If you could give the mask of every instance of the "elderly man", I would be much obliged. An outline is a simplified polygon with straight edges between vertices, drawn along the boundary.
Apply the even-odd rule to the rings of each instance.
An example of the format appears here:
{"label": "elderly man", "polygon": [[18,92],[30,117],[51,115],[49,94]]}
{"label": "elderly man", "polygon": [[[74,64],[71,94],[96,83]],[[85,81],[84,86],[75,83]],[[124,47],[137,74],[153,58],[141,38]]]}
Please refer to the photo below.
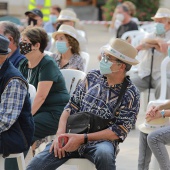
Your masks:
{"label": "elderly man", "polygon": [[33,118],[31,112],[31,107],[28,90],[28,84],[20,72],[13,65],[8,58],[8,54],[12,51],[8,47],[10,42],[6,37],[0,34],[0,153],[5,157],[12,153],[20,153],[29,149],[32,140],[34,128]]}
{"label": "elderly man", "polygon": [[[138,72],[132,75],[131,79],[132,81],[138,88],[141,92],[149,88],[154,88],[156,89],[155,93],[155,97],[159,99],[160,91],[160,85],[161,87],[160,80],[160,67],[162,60],[168,55],[162,52],[161,44],[168,42],[170,39],[170,10],[165,8],[159,8],[155,16],[151,18],[155,21],[155,32],[148,34],[142,42],[137,48],[138,52],[139,51],[138,55],[140,55],[142,59],[138,67]],[[168,81],[168,88],[170,85],[170,73],[168,70],[168,77],[167,75]],[[167,98],[170,98],[170,92],[168,89],[167,94]],[[153,61],[152,68],[152,74],[151,71],[151,61]]]}
{"label": "elderly man", "polygon": [[9,39],[10,43],[9,42],[9,47],[11,50],[11,51],[8,55],[10,62],[12,62],[13,66],[14,65],[17,69],[19,65],[19,63],[26,57],[20,53],[19,46],[20,33],[17,27],[14,23],[7,21],[0,21],[0,34],[4,35],[5,36]]}
{"label": "elderly man", "polygon": [[[137,53],[136,49],[126,42],[120,39],[115,39],[108,47],[104,49],[100,63],[100,70],[94,70],[88,73],[85,79],[79,84],[69,102],[66,106],[61,116],[57,133],[56,132],[56,137],[52,144],[47,145],[45,150],[33,158],[26,170],[35,170],[39,169],[50,170],[48,169],[54,170],[65,162],[71,158],[77,158],[84,157],[93,162],[98,170],[115,170],[116,168],[115,162],[116,156],[116,152],[119,142],[123,142],[136,120],[139,109],[139,92],[128,77],[126,77],[126,72],[134,65],[138,63],[135,57]],[[109,124],[108,128],[94,133],[82,134],[66,133],[66,123],[69,115],[73,115],[78,112],[91,112],[92,114],[97,115],[105,119],[115,118],[115,124]],[[126,80],[128,84],[124,94],[122,95],[122,99],[115,115],[113,115],[114,109],[121,91],[122,83]],[[69,140],[64,147],[60,148],[59,149],[58,138],[65,136]]]}

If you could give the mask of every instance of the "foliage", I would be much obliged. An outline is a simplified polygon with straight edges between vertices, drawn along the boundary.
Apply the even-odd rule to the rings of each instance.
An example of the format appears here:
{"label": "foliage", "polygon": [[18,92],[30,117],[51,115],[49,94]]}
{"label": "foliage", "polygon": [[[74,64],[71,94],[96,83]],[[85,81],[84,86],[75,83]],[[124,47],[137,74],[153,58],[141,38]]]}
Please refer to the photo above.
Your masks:
{"label": "foliage", "polygon": [[[135,17],[136,17],[141,21],[150,21],[152,16],[154,16],[156,12],[159,7],[159,1],[161,0],[128,0],[132,2],[136,5],[136,13]],[[112,17],[114,10],[119,3],[123,2],[123,0],[107,0],[106,4],[103,7],[103,14],[104,20],[110,21]]]}

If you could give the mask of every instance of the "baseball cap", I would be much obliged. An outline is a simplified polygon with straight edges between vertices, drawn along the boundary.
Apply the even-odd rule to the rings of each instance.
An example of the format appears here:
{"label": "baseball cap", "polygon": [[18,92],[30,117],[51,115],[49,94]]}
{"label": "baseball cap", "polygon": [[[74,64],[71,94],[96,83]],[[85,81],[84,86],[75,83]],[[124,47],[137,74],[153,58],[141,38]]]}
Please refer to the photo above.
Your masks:
{"label": "baseball cap", "polygon": [[42,19],[43,17],[43,12],[42,14],[41,10],[37,9],[32,9],[34,10],[27,11],[26,10],[25,15],[27,15],[31,13],[41,17]]}

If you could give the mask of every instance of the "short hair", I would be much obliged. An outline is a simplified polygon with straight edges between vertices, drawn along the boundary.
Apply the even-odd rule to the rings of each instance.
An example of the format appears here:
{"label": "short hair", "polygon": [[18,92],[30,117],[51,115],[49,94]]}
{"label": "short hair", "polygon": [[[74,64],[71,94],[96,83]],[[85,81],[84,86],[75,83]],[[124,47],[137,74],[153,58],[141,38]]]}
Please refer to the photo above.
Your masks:
{"label": "short hair", "polygon": [[43,28],[39,27],[27,27],[21,34],[22,36],[26,36],[34,46],[36,43],[40,43],[40,47],[39,50],[43,53],[48,43],[48,36],[46,32]]}
{"label": "short hair", "polygon": [[123,60],[116,59],[116,61],[120,63],[125,64],[126,68],[125,67],[125,72],[127,72],[131,69],[132,65],[129,64],[122,61]]}
{"label": "short hair", "polygon": [[79,42],[74,38],[69,35],[65,34],[66,37],[70,46],[71,46],[71,52],[74,54],[79,54],[80,50]]}
{"label": "short hair", "polygon": [[14,42],[14,44],[18,47],[19,47],[20,33],[18,28],[16,24],[9,21],[0,21],[0,28],[2,25],[3,33],[4,36],[9,35],[13,38]]}
{"label": "short hair", "polygon": [[135,4],[129,1],[124,1],[123,4],[125,6],[129,9],[129,13],[132,17],[133,16],[136,14],[136,6],[134,5]]}
{"label": "short hair", "polygon": [[59,14],[61,12],[61,8],[59,6],[55,5],[54,5],[52,6],[51,7],[51,8],[57,11],[58,11]]}

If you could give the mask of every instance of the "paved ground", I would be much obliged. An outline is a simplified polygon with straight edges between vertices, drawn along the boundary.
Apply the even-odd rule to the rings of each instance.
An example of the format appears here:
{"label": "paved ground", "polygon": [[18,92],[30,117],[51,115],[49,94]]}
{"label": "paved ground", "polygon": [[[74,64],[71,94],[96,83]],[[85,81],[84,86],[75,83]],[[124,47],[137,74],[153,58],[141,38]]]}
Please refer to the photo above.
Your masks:
{"label": "paved ground", "polygon": [[[139,132],[137,128],[136,129],[131,131],[124,143],[120,144],[120,151],[116,160],[117,170],[137,170],[138,149],[138,145],[139,141],[138,140],[139,136]],[[111,37],[107,31],[107,28],[103,25],[85,25],[84,27],[86,31],[88,38],[88,51],[90,55],[90,60],[89,64],[88,69],[89,70],[96,68],[99,68],[99,63],[97,59],[98,54],[99,56],[99,51],[100,47],[108,42]],[[143,108],[141,108],[141,110],[139,114],[137,122],[137,127],[144,119],[144,115]],[[28,163],[31,158],[31,154],[29,154],[26,160],[26,163]],[[67,169],[70,170],[71,168]],[[150,170],[152,169],[153,170],[152,167]]]}

